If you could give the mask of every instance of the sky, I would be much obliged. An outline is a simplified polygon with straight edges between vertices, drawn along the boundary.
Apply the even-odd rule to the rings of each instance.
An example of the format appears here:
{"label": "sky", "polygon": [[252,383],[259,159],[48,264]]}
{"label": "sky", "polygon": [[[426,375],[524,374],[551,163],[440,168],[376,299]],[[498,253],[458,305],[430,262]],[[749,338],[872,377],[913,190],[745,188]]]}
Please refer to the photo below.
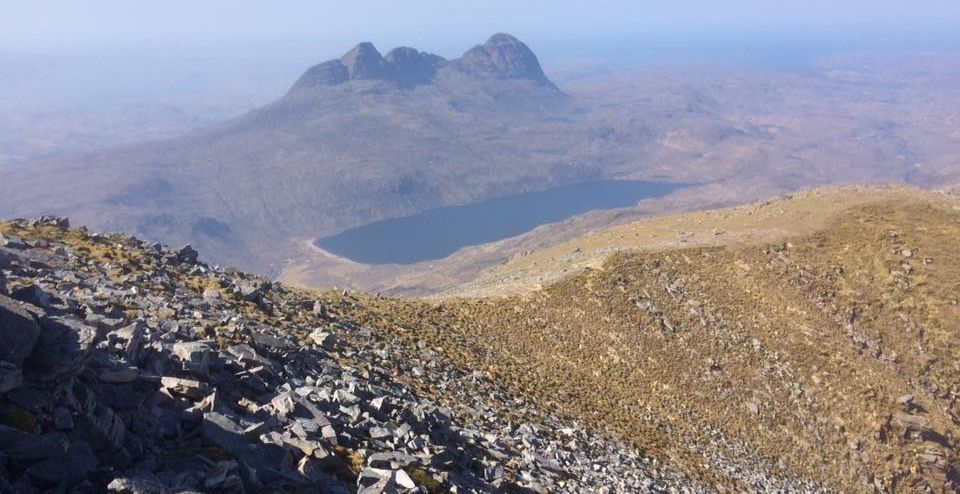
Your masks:
{"label": "sky", "polygon": [[372,41],[383,53],[396,46],[411,46],[453,59],[496,32],[509,32],[529,44],[552,77],[582,67],[614,68],[649,63],[715,60],[783,67],[803,66],[821,55],[840,51],[937,50],[960,52],[960,0],[482,0],[117,0],[0,0],[0,95],[0,110],[14,106],[37,108],[67,104],[100,105],[175,99],[181,106],[185,97],[201,103],[215,98],[251,107],[277,97],[309,66],[341,55],[361,41]]}
{"label": "sky", "polygon": [[370,40],[385,49],[398,45],[411,45],[452,57],[495,32],[504,31],[559,51],[573,47],[612,46],[629,39],[703,40],[704,47],[711,44],[711,37],[730,39],[791,39],[817,41],[827,32],[832,39],[869,38],[877,42],[895,45],[920,38],[946,43],[956,41],[948,35],[960,25],[960,1],[956,0],[697,0],[645,1],[495,0],[473,1],[431,0],[320,1],[316,0],[1,0],[0,5],[0,51],[13,52],[99,51],[167,48],[185,50],[218,51],[225,55],[290,48],[334,57],[360,40]]}

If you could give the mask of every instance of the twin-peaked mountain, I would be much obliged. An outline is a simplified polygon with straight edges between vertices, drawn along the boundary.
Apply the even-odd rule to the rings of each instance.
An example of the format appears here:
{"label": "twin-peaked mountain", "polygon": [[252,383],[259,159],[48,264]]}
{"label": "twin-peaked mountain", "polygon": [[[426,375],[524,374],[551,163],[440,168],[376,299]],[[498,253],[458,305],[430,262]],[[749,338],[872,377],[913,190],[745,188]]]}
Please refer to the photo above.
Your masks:
{"label": "twin-peaked mountain", "polygon": [[120,230],[171,243],[191,243],[205,250],[212,260],[272,274],[306,240],[376,220],[410,214],[438,206],[460,204],[594,178],[600,175],[597,155],[581,156],[571,146],[582,139],[582,127],[571,124],[574,102],[548,79],[531,48],[508,34],[497,34],[452,61],[405,46],[382,54],[370,43],[361,43],[340,58],[318,64],[306,71],[283,97],[236,119],[177,138],[37,162],[5,173],[0,185],[0,216],[26,216],[50,213],[68,214],[77,222],[101,229]]}
{"label": "twin-peaked mountain", "polygon": [[339,58],[327,61],[310,68],[295,84],[291,92],[305,91],[320,86],[333,86],[359,80],[375,80],[391,82],[405,88],[434,83],[445,77],[461,75],[477,78],[508,79],[524,79],[537,82],[547,87],[556,88],[545,75],[536,56],[529,47],[511,35],[500,33],[489,38],[486,42],[467,51],[461,58],[449,61],[440,56],[407,47],[399,47],[390,51],[384,56],[369,42],[361,43]]}
{"label": "twin-peaked mountain", "polygon": [[[374,221],[413,214],[435,207],[457,205],[599,179],[619,179],[712,184],[667,201],[689,207],[728,203],[819,184],[894,181],[945,184],[956,170],[951,147],[932,143],[924,135],[947,135],[949,128],[904,117],[889,101],[915,101],[923,93],[947,102],[957,84],[911,86],[891,83],[863,104],[861,88],[816,72],[782,77],[720,68],[614,73],[608,77],[579,79],[574,71],[560,89],[546,76],[534,51],[511,35],[497,34],[452,60],[404,46],[381,53],[370,43],[361,43],[341,57],[310,67],[280,99],[232,120],[172,139],[35,162],[0,171],[0,218],[60,214],[98,230],[122,231],[170,244],[192,243],[212,261],[275,275],[288,260],[316,260],[311,240]],[[831,90],[839,96],[817,105],[810,97]],[[947,116],[926,121],[949,122]]]}

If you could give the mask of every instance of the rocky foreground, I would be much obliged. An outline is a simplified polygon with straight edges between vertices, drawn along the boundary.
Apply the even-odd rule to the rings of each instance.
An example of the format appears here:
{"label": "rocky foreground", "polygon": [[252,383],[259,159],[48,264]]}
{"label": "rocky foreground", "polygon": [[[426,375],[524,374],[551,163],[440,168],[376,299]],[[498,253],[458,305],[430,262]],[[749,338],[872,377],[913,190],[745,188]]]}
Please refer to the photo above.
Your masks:
{"label": "rocky foreground", "polygon": [[357,310],[358,300],[346,295],[325,300],[256,277],[205,265],[191,247],[173,250],[125,236],[92,234],[82,229],[70,229],[63,218],[0,223],[0,493],[67,492],[71,493],[286,492],[697,492],[705,490],[639,453],[545,412],[504,390],[487,373],[460,367],[427,344],[393,338],[381,328],[356,324],[346,313]]}

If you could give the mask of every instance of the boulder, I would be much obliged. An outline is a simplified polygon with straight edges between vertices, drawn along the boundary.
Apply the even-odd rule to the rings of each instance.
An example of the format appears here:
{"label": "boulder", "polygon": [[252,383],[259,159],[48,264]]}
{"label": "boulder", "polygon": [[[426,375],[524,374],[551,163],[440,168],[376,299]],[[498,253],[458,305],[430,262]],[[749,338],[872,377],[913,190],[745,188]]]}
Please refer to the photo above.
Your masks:
{"label": "boulder", "polygon": [[909,435],[919,439],[923,439],[932,433],[931,423],[929,419],[920,415],[899,412],[893,415],[893,421],[902,428],[905,436]]}
{"label": "boulder", "polygon": [[107,383],[127,383],[136,380],[139,375],[139,370],[134,367],[122,367],[115,369],[104,369],[100,374],[100,380]]}
{"label": "boulder", "polygon": [[65,454],[59,456],[46,459],[30,467],[27,471],[28,476],[39,486],[50,487],[58,485],[71,485],[80,481],[98,465],[98,461],[91,448],[87,443],[77,442],[70,445]]}
{"label": "boulder", "polygon": [[43,373],[43,380],[48,381],[55,380],[66,376],[78,374],[84,367],[96,345],[103,338],[103,332],[98,328],[90,326],[76,318],[63,316],[41,318],[40,327],[40,334],[34,351],[29,360],[29,364]]}
{"label": "boulder", "polygon": [[173,345],[173,354],[177,356],[185,365],[189,369],[204,375],[208,373],[211,362],[211,349],[210,342],[204,341],[192,341],[190,342],[178,342]]}
{"label": "boulder", "polygon": [[381,452],[371,454],[367,460],[368,466],[379,469],[383,469],[396,470],[405,468],[417,462],[417,458],[407,453],[399,452]]}
{"label": "boulder", "polygon": [[171,494],[174,492],[167,487],[164,483],[151,474],[146,472],[138,472],[113,479],[107,486],[108,491],[120,494]]}
{"label": "boulder", "polygon": [[376,494],[402,492],[417,488],[416,484],[404,470],[390,470],[371,468],[367,468],[362,470],[358,478],[358,494]]}
{"label": "boulder", "polygon": [[0,360],[0,394],[6,393],[21,386],[23,379],[21,369],[16,365],[12,363]]}
{"label": "boulder", "polygon": [[15,236],[9,235],[0,234],[0,247],[4,247],[10,249],[16,249],[20,250],[25,249],[28,247],[20,238]]}
{"label": "boulder", "polygon": [[38,340],[40,333],[40,327],[34,317],[16,301],[0,294],[0,346],[0,360],[19,366],[32,352]]}
{"label": "boulder", "polygon": [[166,376],[161,378],[161,385],[171,392],[192,398],[202,398],[208,387],[206,384],[199,381]]}
{"label": "boulder", "polygon": [[248,441],[241,426],[229,416],[216,412],[208,412],[203,415],[202,431],[204,439],[208,442],[218,446],[228,452],[252,470],[256,471],[260,481],[269,482],[271,475],[270,474],[278,469],[283,453],[281,449],[264,444]]}
{"label": "boulder", "polygon": [[50,309],[50,297],[43,289],[36,285],[28,285],[11,290],[10,297],[17,300],[28,303],[41,308],[46,309]]}
{"label": "boulder", "polygon": [[258,332],[251,332],[251,338],[256,346],[260,348],[265,348],[271,350],[292,350],[296,348],[296,344],[288,338],[282,338]]}
{"label": "boulder", "polygon": [[21,437],[19,440],[3,445],[3,450],[6,455],[19,461],[28,461],[45,459],[65,454],[70,444],[65,434],[58,431],[54,431],[43,434],[31,434]]}
{"label": "boulder", "polygon": [[176,252],[176,258],[177,262],[187,264],[196,264],[198,260],[199,254],[189,243]]}

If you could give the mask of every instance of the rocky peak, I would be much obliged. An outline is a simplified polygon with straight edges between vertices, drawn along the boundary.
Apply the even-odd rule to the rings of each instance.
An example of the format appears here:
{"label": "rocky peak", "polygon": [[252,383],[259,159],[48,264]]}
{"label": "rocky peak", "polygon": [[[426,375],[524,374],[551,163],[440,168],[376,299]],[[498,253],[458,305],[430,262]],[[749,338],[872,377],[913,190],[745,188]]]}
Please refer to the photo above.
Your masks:
{"label": "rocky peak", "polygon": [[394,71],[392,66],[384,59],[371,42],[361,42],[339,59],[346,66],[350,80],[365,79],[387,79],[391,77]]}
{"label": "rocky peak", "polygon": [[536,56],[528,46],[509,34],[499,33],[489,38],[486,42],[467,51],[461,58],[449,63],[442,57],[409,47],[394,48],[383,57],[371,42],[362,42],[339,58],[316,65],[307,71],[294,86],[294,90],[311,87],[337,85],[354,80],[380,80],[393,82],[404,88],[433,83],[438,70],[448,66],[461,73],[475,78],[488,79],[527,79],[540,82],[549,87],[555,87],[544,74]]}
{"label": "rocky peak", "polygon": [[457,68],[464,72],[477,76],[504,79],[527,79],[539,81],[552,85],[543,72],[537,57],[527,45],[511,35],[504,33],[499,33],[490,37],[484,44],[476,46],[467,51],[456,63]]}
{"label": "rocky peak", "polygon": [[411,86],[428,83],[433,79],[437,71],[446,61],[443,57],[420,51],[410,47],[399,47],[393,49],[383,58],[395,68],[397,82],[404,86]]}

